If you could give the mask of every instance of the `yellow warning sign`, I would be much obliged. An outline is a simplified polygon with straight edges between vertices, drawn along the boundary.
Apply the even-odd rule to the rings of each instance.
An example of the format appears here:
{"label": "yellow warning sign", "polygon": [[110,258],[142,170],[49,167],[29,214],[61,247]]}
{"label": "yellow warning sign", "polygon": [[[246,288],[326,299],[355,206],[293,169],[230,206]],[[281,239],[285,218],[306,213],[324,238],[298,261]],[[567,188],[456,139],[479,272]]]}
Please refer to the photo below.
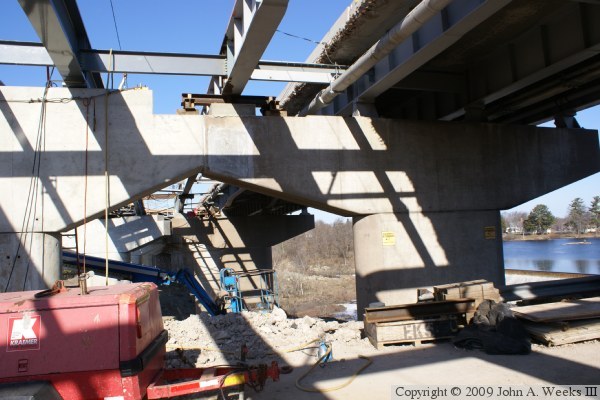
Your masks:
{"label": "yellow warning sign", "polygon": [[395,232],[385,231],[383,232],[382,233],[382,245],[385,246],[393,246],[397,243],[396,242]]}
{"label": "yellow warning sign", "polygon": [[486,240],[496,239],[496,227],[494,226],[486,226],[488,227],[484,227],[484,236]]}

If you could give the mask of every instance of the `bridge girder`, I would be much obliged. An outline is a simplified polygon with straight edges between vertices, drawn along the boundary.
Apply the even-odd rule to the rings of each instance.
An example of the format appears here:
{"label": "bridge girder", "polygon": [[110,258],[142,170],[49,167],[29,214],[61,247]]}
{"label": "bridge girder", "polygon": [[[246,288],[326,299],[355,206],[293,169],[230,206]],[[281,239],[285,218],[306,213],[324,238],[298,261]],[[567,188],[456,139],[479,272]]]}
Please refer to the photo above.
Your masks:
{"label": "bridge girder", "polygon": [[[530,124],[550,119],[557,113],[585,108],[597,104],[599,100],[594,94],[600,86],[599,71],[600,34],[594,21],[600,19],[600,3],[552,0],[538,0],[523,2],[504,0],[487,0],[482,2],[454,1],[343,93],[327,108],[320,112],[324,115],[351,115],[359,103],[374,103],[380,117],[428,120],[470,120]],[[279,100],[292,116],[298,111],[300,104],[308,104],[309,98],[302,103],[303,93],[315,93],[316,85],[295,86],[294,96],[290,96],[291,87]],[[350,32],[348,41],[354,40]]]}
{"label": "bridge girder", "polygon": [[[67,87],[79,87],[102,88],[103,84],[99,74],[92,72],[85,72],[82,68],[79,60],[80,52],[91,48],[85,28],[75,0],[19,0],[20,4],[47,51],[48,55],[60,73]],[[43,52],[36,51],[35,55],[37,59],[44,56]]]}

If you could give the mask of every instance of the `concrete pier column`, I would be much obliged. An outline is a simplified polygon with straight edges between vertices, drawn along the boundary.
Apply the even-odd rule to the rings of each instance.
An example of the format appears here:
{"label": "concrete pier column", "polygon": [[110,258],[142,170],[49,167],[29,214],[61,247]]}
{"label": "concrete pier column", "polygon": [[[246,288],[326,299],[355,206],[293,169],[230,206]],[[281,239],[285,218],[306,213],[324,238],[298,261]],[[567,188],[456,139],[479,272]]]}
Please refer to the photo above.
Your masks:
{"label": "concrete pier column", "polygon": [[357,217],[353,219],[358,316],[362,317],[363,311],[370,303],[380,301],[388,305],[417,302],[417,289],[440,284],[477,279],[486,279],[498,285],[504,284],[503,253],[500,223],[500,215],[498,211],[457,211],[453,212],[432,212],[386,213]]}
{"label": "concrete pier column", "polygon": [[61,263],[61,242],[60,235],[56,233],[22,233],[0,233],[0,291],[16,291],[45,289],[52,286],[56,280],[60,279]]}

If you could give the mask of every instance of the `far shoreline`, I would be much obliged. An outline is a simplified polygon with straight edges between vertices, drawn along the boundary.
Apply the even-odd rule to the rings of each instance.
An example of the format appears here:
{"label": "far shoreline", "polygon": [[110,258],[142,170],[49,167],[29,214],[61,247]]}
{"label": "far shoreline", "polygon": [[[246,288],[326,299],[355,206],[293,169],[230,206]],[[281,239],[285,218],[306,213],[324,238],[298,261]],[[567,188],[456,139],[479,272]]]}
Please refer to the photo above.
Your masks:
{"label": "far shoreline", "polygon": [[596,239],[600,238],[600,236],[596,233],[589,233],[581,234],[577,235],[573,233],[551,233],[549,234],[534,234],[527,234],[523,236],[522,234],[503,234],[502,238],[504,242],[505,241],[543,241],[559,239],[572,239],[577,240],[592,239]]}

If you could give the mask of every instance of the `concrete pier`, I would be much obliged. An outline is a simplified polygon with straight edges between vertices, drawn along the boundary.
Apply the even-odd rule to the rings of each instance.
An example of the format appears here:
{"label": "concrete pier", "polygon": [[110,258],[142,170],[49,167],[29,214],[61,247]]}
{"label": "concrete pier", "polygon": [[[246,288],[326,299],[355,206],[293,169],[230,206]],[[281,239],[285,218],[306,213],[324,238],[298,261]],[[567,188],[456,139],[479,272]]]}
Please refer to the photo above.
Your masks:
{"label": "concrete pier", "polygon": [[61,239],[59,234],[32,232],[34,233],[0,233],[0,291],[15,291],[45,289],[52,286],[60,277],[61,253]]}
{"label": "concrete pier", "polygon": [[378,214],[354,218],[355,259],[357,278],[357,306],[360,311],[372,302],[382,302],[388,305],[417,302],[417,289],[430,287],[434,285],[476,279],[486,279],[498,285],[504,285],[503,254],[499,213],[495,211],[458,211],[460,212],[398,213]]}

